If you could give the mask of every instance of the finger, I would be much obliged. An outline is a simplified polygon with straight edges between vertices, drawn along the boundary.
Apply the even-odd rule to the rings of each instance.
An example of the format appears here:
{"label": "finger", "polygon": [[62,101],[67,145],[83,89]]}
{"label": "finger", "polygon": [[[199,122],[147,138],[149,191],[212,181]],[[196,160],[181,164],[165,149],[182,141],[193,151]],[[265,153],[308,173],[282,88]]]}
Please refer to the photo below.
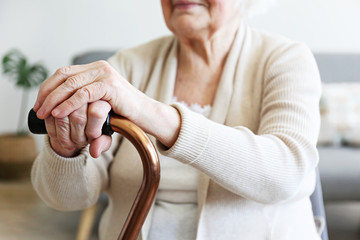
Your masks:
{"label": "finger", "polygon": [[45,124],[47,132],[50,138],[56,139],[57,136],[56,131],[55,120],[51,115],[49,118],[45,119]]}
{"label": "finger", "polygon": [[67,117],[66,117],[59,119],[60,118],[55,118],[55,124],[56,128],[57,140],[67,151],[70,151],[72,147],[73,148],[75,149],[75,145],[72,141],[71,139],[70,126],[69,118]]}
{"label": "finger", "polygon": [[85,134],[85,130],[87,122],[87,105],[83,105],[83,106],[75,111],[69,115],[70,128],[70,132],[71,140],[80,147],[86,146],[87,144],[87,138]]}
{"label": "finger", "polygon": [[103,135],[91,142],[89,150],[90,154],[93,158],[98,158],[100,155],[102,153],[108,150],[109,150],[110,146],[111,146],[112,140],[111,136]]}
{"label": "finger", "polygon": [[102,135],[102,127],[104,123],[106,120],[107,116],[111,109],[111,107],[109,103],[105,101],[100,100],[89,104],[88,109],[88,118],[85,132],[87,137],[91,141],[99,137]]}
{"label": "finger", "polygon": [[79,89],[96,80],[98,71],[97,69],[89,69],[85,71],[74,75],[73,75],[68,78],[54,90],[50,93],[48,95],[43,102],[36,115],[40,118],[47,118],[50,114],[53,109],[59,104],[65,100],[69,98]]}
{"label": "finger", "polygon": [[76,91],[71,97],[64,101],[54,109],[51,113],[54,117],[61,118],[66,116],[83,105],[89,103],[94,102],[98,100],[103,100],[107,101],[111,99],[110,97],[111,95],[107,89],[105,84],[99,81],[88,85]]}
{"label": "finger", "polygon": [[33,107],[36,112],[39,110],[46,98],[51,92],[64,82],[65,80],[74,75],[85,70],[87,66],[88,65],[72,65],[74,66],[69,66],[60,68],[52,75],[43,82],[40,87],[39,92],[37,96],[37,99]]}

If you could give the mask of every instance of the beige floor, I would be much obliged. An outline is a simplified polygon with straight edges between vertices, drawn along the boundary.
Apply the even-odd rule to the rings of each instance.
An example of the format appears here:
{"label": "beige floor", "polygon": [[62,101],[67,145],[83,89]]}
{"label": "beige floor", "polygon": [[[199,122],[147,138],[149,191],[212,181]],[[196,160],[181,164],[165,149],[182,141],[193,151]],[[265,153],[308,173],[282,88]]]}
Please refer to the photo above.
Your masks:
{"label": "beige floor", "polygon": [[[68,240],[75,239],[77,227],[80,215],[80,212],[61,212],[48,208],[37,196],[28,180],[23,180],[21,181],[0,181],[0,240],[16,240],[20,239],[37,240]],[[96,233],[94,233],[91,239],[96,240]]]}
{"label": "beige floor", "polygon": [[[37,196],[28,180],[16,181],[0,181],[0,240],[16,240],[20,239],[35,240],[68,240],[75,239],[77,227],[80,215],[80,212],[61,212],[48,208]],[[326,205],[327,219],[328,223],[330,240],[360,240],[360,203],[332,203]],[[96,228],[94,230],[90,240],[96,240]]]}

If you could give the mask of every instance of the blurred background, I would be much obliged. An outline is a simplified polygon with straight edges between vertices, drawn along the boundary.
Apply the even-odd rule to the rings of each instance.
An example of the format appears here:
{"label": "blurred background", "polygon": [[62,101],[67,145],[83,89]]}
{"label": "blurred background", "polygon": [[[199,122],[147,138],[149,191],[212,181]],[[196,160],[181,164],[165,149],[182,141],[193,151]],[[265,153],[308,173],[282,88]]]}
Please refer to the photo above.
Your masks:
{"label": "blurred background", "polygon": [[[322,117],[322,128],[319,141],[320,161],[320,171],[323,189],[329,236],[330,239],[360,239],[360,76],[360,0],[278,0],[276,4],[265,13],[247,20],[250,26],[283,35],[295,40],[303,41],[311,48],[318,62],[323,82],[323,95],[321,103]],[[61,0],[0,0],[0,56],[3,57],[10,49],[19,49],[27,58],[28,62],[33,63],[39,62],[47,68],[50,75],[60,67],[72,64],[75,57],[94,51],[112,51],[137,45],[163,35],[170,34],[164,23],[161,10],[160,1],[138,0],[131,1],[119,0]],[[27,177],[7,178],[0,179],[0,239],[20,239],[26,236],[29,239],[75,239],[81,212],[63,213],[47,208],[36,196]],[[20,115],[20,108],[23,91],[14,84],[5,74],[0,74],[0,136],[16,132]],[[29,99],[25,109],[30,109],[35,101],[38,87],[29,90]],[[42,137],[36,136],[36,146],[30,147],[36,152],[40,149],[43,143]],[[26,147],[15,144],[17,152],[25,151]],[[91,239],[97,239],[95,227],[92,231]],[[0,145],[0,159],[7,154],[2,153]],[[0,139],[0,141],[9,142],[8,138]]]}

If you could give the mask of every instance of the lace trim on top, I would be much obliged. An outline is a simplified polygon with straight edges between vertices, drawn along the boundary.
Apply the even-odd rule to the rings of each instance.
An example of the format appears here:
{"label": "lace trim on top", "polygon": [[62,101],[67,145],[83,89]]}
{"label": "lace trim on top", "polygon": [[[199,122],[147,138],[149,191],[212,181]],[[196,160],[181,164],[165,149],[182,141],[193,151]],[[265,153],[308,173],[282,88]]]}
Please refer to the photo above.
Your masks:
{"label": "lace trim on top", "polygon": [[175,96],[172,97],[172,102],[175,103],[179,103],[185,106],[191,110],[197,113],[201,114],[206,117],[209,117],[210,115],[212,106],[210,105],[201,106],[200,104],[196,103],[195,103],[188,105],[186,102],[182,101],[178,101],[177,97]]}

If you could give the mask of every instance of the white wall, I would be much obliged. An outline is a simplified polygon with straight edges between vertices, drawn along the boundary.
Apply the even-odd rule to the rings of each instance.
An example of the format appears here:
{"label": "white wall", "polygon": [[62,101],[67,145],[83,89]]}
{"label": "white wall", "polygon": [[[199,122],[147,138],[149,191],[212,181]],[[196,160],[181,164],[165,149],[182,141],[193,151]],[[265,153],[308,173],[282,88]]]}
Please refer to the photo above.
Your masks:
{"label": "white wall", "polygon": [[[0,0],[0,54],[1,58],[10,48],[19,48],[32,62],[40,60],[53,72],[61,66],[69,65],[73,56],[82,52],[94,49],[104,49],[112,50],[131,46],[168,33],[162,17],[160,1],[139,0],[135,1],[115,0],[7,0]],[[0,74],[0,111],[1,115],[0,122],[0,133],[12,132],[16,129],[21,95],[21,91],[15,88],[4,76]],[[36,97],[36,90],[31,92],[29,110]]]}
{"label": "white wall", "polygon": [[[71,59],[75,54],[94,49],[116,49],[132,46],[151,39],[168,33],[161,15],[160,0],[153,1],[145,0],[57,0],[0,0],[0,56],[3,56],[10,48],[18,48],[26,54],[31,62],[41,60],[53,72],[59,67],[70,64]],[[249,21],[252,26],[285,35],[291,38],[306,42],[314,52],[352,52],[360,53],[360,1],[356,0],[278,0],[278,4],[271,9],[267,14],[257,17]],[[16,129],[21,92],[1,75],[0,80],[0,133],[10,132]],[[34,101],[36,96],[36,89],[31,94],[31,105]]]}
{"label": "white wall", "polygon": [[278,0],[277,5],[269,10],[267,14],[256,17],[250,21],[252,26],[258,27],[270,31],[280,33],[294,39],[300,40],[305,42],[310,46],[313,51],[320,52],[335,52],[360,53],[360,0]]}

